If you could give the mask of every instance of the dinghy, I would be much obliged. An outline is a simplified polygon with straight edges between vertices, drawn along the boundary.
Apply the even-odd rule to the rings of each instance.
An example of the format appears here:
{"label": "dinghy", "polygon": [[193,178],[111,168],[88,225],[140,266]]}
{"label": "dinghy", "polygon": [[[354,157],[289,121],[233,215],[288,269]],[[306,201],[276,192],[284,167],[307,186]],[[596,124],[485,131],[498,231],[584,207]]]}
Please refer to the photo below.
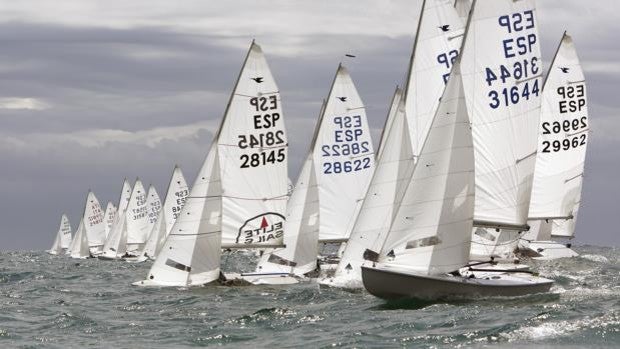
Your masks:
{"label": "dinghy", "polygon": [[132,191],[127,201],[125,191],[128,187],[124,184],[120,203],[126,202],[128,204],[120,204],[124,208],[119,210],[108,239],[103,250],[103,254],[98,257],[103,260],[112,260],[122,258],[127,252],[127,247],[129,239],[129,232],[134,231],[134,241],[140,238],[140,233],[146,229],[147,213],[147,197],[142,182],[137,178]]}
{"label": "dinghy", "polygon": [[88,258],[92,256],[89,249],[89,244],[85,227],[84,220],[85,219],[81,219],[78,227],[75,233],[71,244],[68,250],[70,257],[76,259],[84,259]]}
{"label": "dinghy", "polygon": [[571,36],[564,33],[548,73],[544,86],[538,149],[531,202],[529,212],[529,223],[533,228],[519,241],[519,252],[535,259],[552,259],[578,256],[570,247],[570,243],[564,243],[560,241],[574,238],[576,220],[581,198],[586,151],[589,135],[589,118],[585,77]]}
{"label": "dinghy", "polygon": [[[398,207],[385,242],[379,252],[367,251],[366,256],[374,263],[362,266],[362,279],[365,287],[371,294],[387,300],[409,298],[433,300],[453,297],[472,298],[483,296],[515,296],[549,291],[554,281],[537,276],[530,272],[485,268],[483,263],[469,264],[472,227],[527,229],[527,210],[532,183],[536,145],[535,132],[527,132],[538,124],[540,64],[540,50],[538,45],[534,2],[530,0],[474,0],[461,54],[455,64],[403,198]],[[511,67],[528,62],[527,72],[524,67],[519,75],[494,72]],[[513,54],[510,43],[525,40],[529,43],[528,50]],[[519,97],[500,99],[504,91],[518,91]],[[522,22],[515,25],[514,18],[521,18]],[[493,141],[493,148],[487,147],[489,140]],[[476,38],[484,37],[483,46]]]}
{"label": "dinghy", "polygon": [[438,105],[453,63],[457,56],[460,48],[465,27],[465,21],[460,16],[458,10],[469,9],[469,0],[460,0],[455,2],[438,0],[427,0],[423,2],[408,73],[404,95],[397,90],[383,131],[381,144],[377,156],[377,165],[352,233],[333,277],[322,279],[321,283],[329,286],[353,288],[362,288],[361,266],[365,261],[364,254],[366,250],[377,251],[385,239],[395,212],[395,208],[401,200],[423,143]]}
{"label": "dinghy", "polygon": [[61,217],[60,225],[56,235],[55,239],[51,248],[47,252],[53,255],[58,255],[62,254],[65,250],[69,248],[72,239],[71,236],[71,231],[72,231],[69,220],[66,214],[63,214]]}
{"label": "dinghy", "polygon": [[104,213],[97,198],[93,192],[89,191],[83,218],[83,225],[88,242],[90,252],[94,255],[100,254],[105,241],[105,228]]}
{"label": "dinghy", "polygon": [[175,166],[168,188],[162,209],[160,210],[147,240],[147,241],[137,257],[133,258],[124,258],[128,261],[133,262],[140,262],[155,258],[161,249],[166,238],[170,232],[176,219],[180,214],[182,208],[189,193],[187,184],[180,168]]}
{"label": "dinghy", "polygon": [[263,254],[254,273],[242,275],[243,279],[254,284],[294,283],[292,276],[302,277],[317,269],[318,242],[331,243],[341,243],[347,240],[358,212],[360,200],[364,195],[374,168],[374,154],[363,103],[346,68],[340,65],[337,70],[327,100],[323,105],[307,158],[304,164],[287,207],[287,217],[284,229],[284,242],[287,247],[270,251]]}
{"label": "dinghy", "polygon": [[284,126],[280,95],[261,48],[253,42],[248,52],[222,121],[205,160],[181,212],[145,280],[133,284],[141,286],[185,286],[202,285],[221,279],[220,264],[221,249],[263,249],[281,247],[287,197],[287,160],[288,143]]}

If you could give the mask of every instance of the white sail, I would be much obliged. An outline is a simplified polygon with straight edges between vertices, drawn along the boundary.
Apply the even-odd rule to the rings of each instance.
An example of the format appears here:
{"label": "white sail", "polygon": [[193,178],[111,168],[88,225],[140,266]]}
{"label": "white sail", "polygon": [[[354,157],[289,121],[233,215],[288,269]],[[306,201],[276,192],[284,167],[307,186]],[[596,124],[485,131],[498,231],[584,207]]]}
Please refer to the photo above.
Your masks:
{"label": "white sail", "polygon": [[148,218],[147,195],[140,179],[137,179],[134,185],[132,193],[125,214],[127,234],[127,250],[132,251],[138,248],[140,244],[143,244],[146,240],[148,232]]}
{"label": "white sail", "polygon": [[106,241],[109,234],[112,226],[114,222],[114,218],[116,214],[116,208],[113,203],[109,201],[106,206],[105,213],[104,212],[105,226],[105,231]]}
{"label": "white sail", "polygon": [[69,248],[72,239],[71,235],[71,231],[72,231],[68,217],[64,213],[61,217],[59,228],[56,235],[54,242],[52,246],[48,252],[51,254],[56,255],[61,254],[63,250]]}
{"label": "white sail", "polygon": [[425,0],[422,6],[415,42],[407,78],[407,87],[402,100],[403,106],[400,111],[397,106],[401,98],[395,99],[383,132],[381,148],[377,157],[377,166],[351,236],[334,276],[329,284],[336,285],[343,284],[349,287],[361,286],[361,265],[364,261],[364,252],[378,253],[388,231],[395,213],[396,206],[401,200],[414,167],[414,162],[426,137],[452,67],[458,56],[464,32],[465,22],[460,12],[469,12],[470,1]]}
{"label": "white sail", "polygon": [[127,179],[124,179],[117,209],[117,212],[122,212],[127,209],[128,204],[133,190],[131,185],[128,181]]}
{"label": "white sail", "polygon": [[221,233],[221,185],[216,143],[212,146],[180,213],[174,224],[172,229],[148,274],[147,279],[144,283],[166,286],[179,286],[200,285],[216,280],[219,276]]}
{"label": "white sail", "polygon": [[541,97],[542,63],[534,0],[476,0],[473,6],[469,29],[460,60],[465,94],[472,127],[475,156],[476,190],[475,225],[481,227],[509,227],[520,231],[526,227],[536,153]]}
{"label": "white sail", "polygon": [[348,239],[363,197],[366,192],[371,177],[374,170],[374,152],[364,106],[355,86],[346,68],[340,65],[337,71],[321,117],[312,154],[319,192],[319,241],[336,241]]}
{"label": "white sail", "polygon": [[284,128],[280,103],[280,95],[260,47],[253,42],[247,55],[231,97],[221,125],[199,174],[174,225],[146,280],[137,284],[174,285],[201,285],[219,278],[221,247],[273,246],[282,244],[284,213],[287,197],[287,177],[286,161],[288,145]]}
{"label": "white sail", "polygon": [[147,194],[147,217],[146,234],[145,243],[148,238],[150,233],[153,229],[157,222],[159,214],[161,210],[162,205],[161,200],[154,186],[150,184]]}
{"label": "white sail", "polygon": [[85,227],[84,220],[82,219],[74,236],[70,248],[70,254],[71,258],[81,259],[90,257],[89,245],[86,228]]}
{"label": "white sail", "polygon": [[87,199],[86,206],[84,213],[84,227],[85,229],[89,247],[99,249],[104,245],[106,236],[105,235],[105,228],[104,213],[96,197],[92,191],[89,191]]}
{"label": "white sail", "polygon": [[423,274],[436,274],[454,271],[467,264],[469,257],[471,230],[473,222],[474,196],[474,164],[472,138],[461,78],[457,63],[450,78],[422,149],[417,164],[395,216],[391,227],[378,259],[390,265],[411,269]]}
{"label": "white sail", "polygon": [[217,139],[218,153],[222,176],[222,243],[224,247],[239,247],[257,245],[282,245],[284,217],[286,209],[288,173],[287,168],[288,145],[279,91],[260,46],[252,44],[231,98]]}
{"label": "white sail", "polygon": [[577,211],[580,203],[589,126],[586,82],[572,38],[568,35],[564,34],[548,73],[543,90],[538,149],[529,215],[531,220],[553,220],[551,235],[571,238],[574,233]]}
{"label": "white sail", "polygon": [[263,254],[257,266],[257,273],[289,273],[299,275],[303,275],[315,269],[318,252],[318,237],[319,211],[318,190],[312,153],[310,153],[305,161],[292,194],[288,202],[284,240],[286,247],[272,252]]}
{"label": "white sail", "polygon": [[176,219],[180,214],[182,208],[189,193],[187,184],[180,168],[175,166],[168,188],[162,209],[159,211],[156,222],[152,229],[148,239],[141,254],[140,255],[154,258],[161,249],[166,238],[171,230]]}
{"label": "white sail", "polygon": [[444,91],[445,83],[458,56],[464,34],[465,22],[460,16],[455,7],[458,3],[460,7],[464,1],[442,0],[424,0],[409,70],[405,92],[406,113],[411,136],[412,147],[415,155],[419,153],[421,146],[425,139],[439,103],[439,99]]}
{"label": "white sail", "polygon": [[401,97],[401,91],[397,90],[394,97],[398,102],[389,113],[384,130],[384,141],[381,145],[374,173],[350,238],[345,249],[331,284],[352,287],[361,287],[361,271],[360,267],[364,261],[364,254],[367,250],[378,253],[385,239],[394,218],[396,206],[401,200],[414,168],[414,160],[405,112],[404,101]]}

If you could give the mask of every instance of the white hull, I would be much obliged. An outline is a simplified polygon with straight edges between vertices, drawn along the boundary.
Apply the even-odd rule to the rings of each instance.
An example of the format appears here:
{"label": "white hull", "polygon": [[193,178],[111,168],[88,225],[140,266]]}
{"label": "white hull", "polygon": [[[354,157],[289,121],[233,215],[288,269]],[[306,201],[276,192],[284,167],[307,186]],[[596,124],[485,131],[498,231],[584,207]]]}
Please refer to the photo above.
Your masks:
{"label": "white hull", "polygon": [[253,285],[287,285],[300,283],[298,278],[287,273],[226,273],[225,276],[227,280],[241,280],[249,283]]}

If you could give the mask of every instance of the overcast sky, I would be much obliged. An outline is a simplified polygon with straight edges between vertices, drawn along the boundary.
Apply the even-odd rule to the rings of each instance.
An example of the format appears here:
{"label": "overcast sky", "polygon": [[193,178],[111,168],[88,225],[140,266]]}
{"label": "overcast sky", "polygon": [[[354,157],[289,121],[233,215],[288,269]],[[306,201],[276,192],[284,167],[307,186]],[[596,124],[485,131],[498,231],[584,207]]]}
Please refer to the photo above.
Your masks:
{"label": "overcast sky", "polygon": [[[46,1],[22,0],[0,2],[0,250],[41,250],[51,246],[62,212],[68,213],[74,230],[78,224],[88,188],[93,190],[104,207],[108,200],[117,201],[123,178],[139,177],[147,184],[152,182],[163,196],[174,164],[180,164],[189,183],[193,181],[220,119],[248,47],[253,37],[262,46],[281,91],[291,147],[289,170],[293,179],[297,176],[320,106],[340,61],[345,61],[367,106],[367,112],[376,142],[395,86],[402,83],[411,50],[421,1],[401,0],[278,1],[232,0],[221,1],[115,0],[68,0]],[[620,99],[617,92],[620,82],[620,45],[616,37],[618,0],[538,0],[538,15],[544,61],[549,61],[565,28],[574,38],[588,79],[592,133],[588,150],[583,198],[576,241],[601,245],[620,245],[620,230],[614,222],[620,212],[620,186],[617,175],[620,168]],[[346,52],[358,55],[354,60],[343,56]]]}

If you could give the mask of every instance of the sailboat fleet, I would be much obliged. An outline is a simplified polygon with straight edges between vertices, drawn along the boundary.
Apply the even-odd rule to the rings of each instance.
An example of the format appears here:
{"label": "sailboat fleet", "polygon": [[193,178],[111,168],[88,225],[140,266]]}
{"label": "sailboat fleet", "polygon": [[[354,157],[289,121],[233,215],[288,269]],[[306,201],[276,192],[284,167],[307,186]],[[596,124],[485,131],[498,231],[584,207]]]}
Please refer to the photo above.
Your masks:
{"label": "sailboat fleet", "polygon": [[[258,285],[315,282],[331,287],[364,288],[383,299],[513,296],[550,291],[553,281],[540,276],[518,261],[522,258],[551,259],[578,255],[563,241],[573,238],[580,201],[589,126],[585,80],[572,38],[565,33],[545,77],[534,0],[424,0],[404,87],[395,90],[378,147],[373,146],[363,102],[346,67],[340,64],[321,108],[309,151],[290,194],[287,163],[289,142],[280,92],[260,46],[252,42],[219,127],[192,188],[188,187],[179,167],[175,166],[163,203],[152,185],[146,191],[141,181],[123,182],[118,206],[110,202],[103,211],[94,194],[89,191],[81,221],[71,240],[71,226],[64,214],[50,253],[132,262],[154,261],[144,280],[133,283],[138,286],[194,286],[233,281]],[[256,252],[256,270],[223,272],[220,266],[221,253],[237,249]],[[338,252],[329,254],[320,246],[331,245]]]}

